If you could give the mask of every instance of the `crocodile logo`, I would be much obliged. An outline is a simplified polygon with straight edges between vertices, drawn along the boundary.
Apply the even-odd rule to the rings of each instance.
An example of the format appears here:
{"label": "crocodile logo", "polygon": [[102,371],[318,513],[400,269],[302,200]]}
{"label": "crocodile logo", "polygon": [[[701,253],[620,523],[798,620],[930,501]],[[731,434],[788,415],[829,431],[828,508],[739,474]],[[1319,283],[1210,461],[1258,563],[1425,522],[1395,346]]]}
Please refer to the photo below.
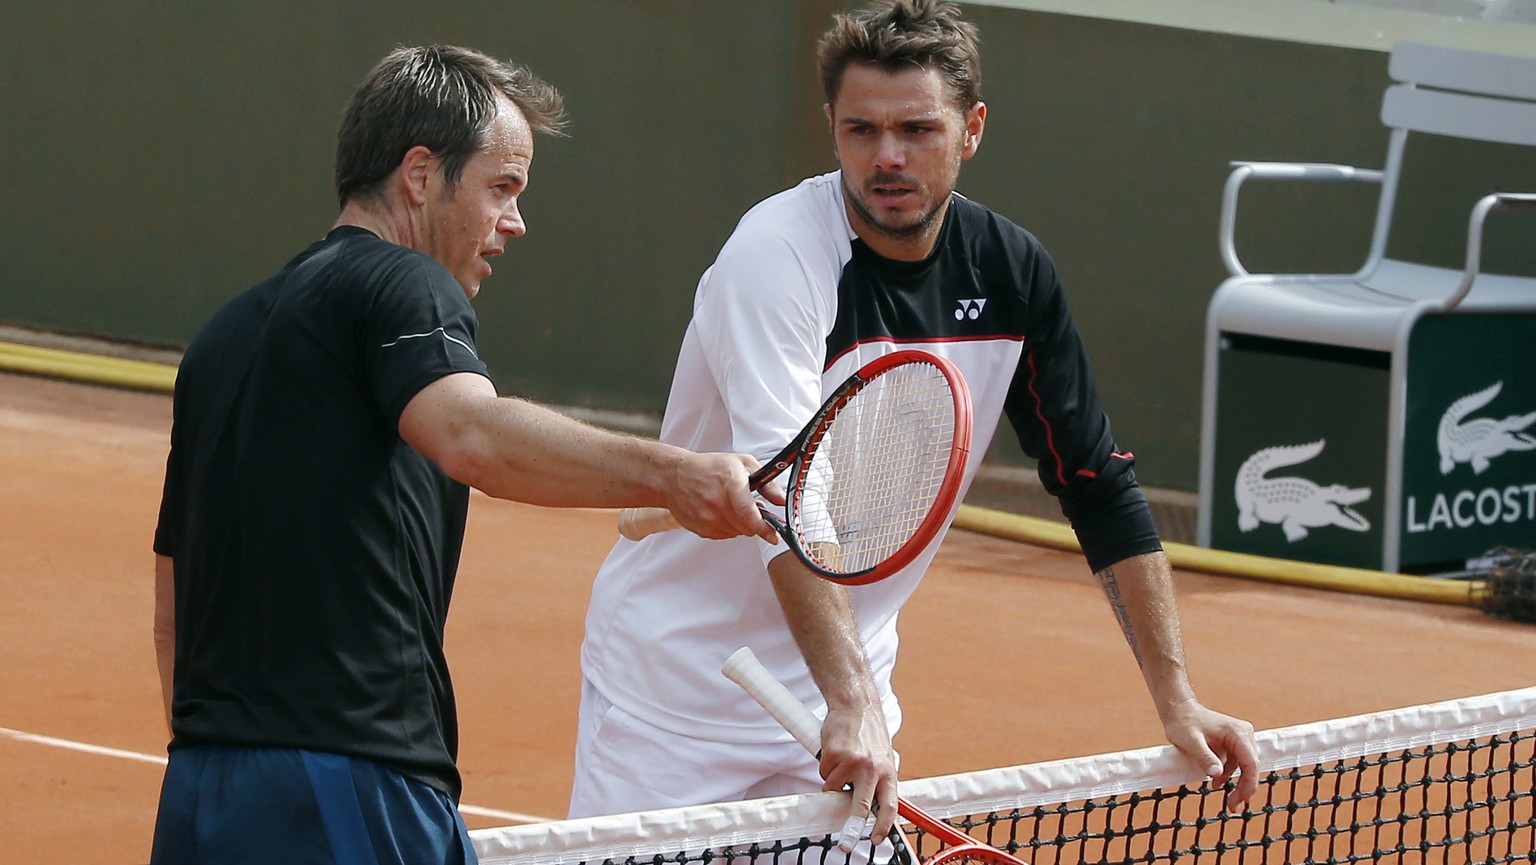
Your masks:
{"label": "crocodile logo", "polygon": [[1506,453],[1536,449],[1536,438],[1524,430],[1536,421],[1536,412],[1499,419],[1479,418],[1463,422],[1465,417],[1492,402],[1501,391],[1503,382],[1499,381],[1488,387],[1455,400],[1441,417],[1437,433],[1437,445],[1440,457],[1439,467],[1442,474],[1449,474],[1458,463],[1469,463],[1475,474],[1482,474],[1489,466],[1492,459]]}
{"label": "crocodile logo", "polygon": [[1245,532],[1253,531],[1263,524],[1280,524],[1289,543],[1307,537],[1309,529],[1332,526],[1358,532],[1368,531],[1371,523],[1350,507],[1371,498],[1370,488],[1352,488],[1337,484],[1324,486],[1302,477],[1268,477],[1267,473],[1275,469],[1307,462],[1324,451],[1325,439],[1320,439],[1311,443],[1265,448],[1247,458],[1237,472],[1235,487],[1239,528]]}

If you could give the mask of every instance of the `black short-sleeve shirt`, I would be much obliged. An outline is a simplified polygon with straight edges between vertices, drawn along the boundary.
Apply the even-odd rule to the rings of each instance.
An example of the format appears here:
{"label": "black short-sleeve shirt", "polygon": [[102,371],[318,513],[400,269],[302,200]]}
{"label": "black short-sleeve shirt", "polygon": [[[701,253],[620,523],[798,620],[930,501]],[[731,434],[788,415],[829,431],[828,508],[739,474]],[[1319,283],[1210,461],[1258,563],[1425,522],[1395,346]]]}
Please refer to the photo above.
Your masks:
{"label": "black short-sleeve shirt", "polygon": [[458,798],[457,722],[442,638],[467,514],[468,490],[400,439],[397,420],[422,387],[458,371],[487,374],[474,349],[476,318],[461,286],[428,255],[383,241],[362,228],[343,226],[303,252],[277,274],[221,307],[189,345],[177,374],[171,447],[154,550],[174,559],[176,631],[172,748],[203,743],[305,748],[375,759]]}

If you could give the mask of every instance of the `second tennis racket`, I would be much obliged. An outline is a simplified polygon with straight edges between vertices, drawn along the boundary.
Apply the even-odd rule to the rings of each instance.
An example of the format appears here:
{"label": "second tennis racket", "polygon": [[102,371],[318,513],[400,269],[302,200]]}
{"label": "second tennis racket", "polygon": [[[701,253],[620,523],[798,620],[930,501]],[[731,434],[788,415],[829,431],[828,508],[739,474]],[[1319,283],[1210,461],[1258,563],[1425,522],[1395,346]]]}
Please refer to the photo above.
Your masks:
{"label": "second tennis racket", "polygon": [[[891,576],[913,560],[942,528],[955,502],[968,460],[971,437],[971,403],[964,379],[949,360],[918,350],[900,350],[873,360],[842,382],[789,445],[751,476],[754,491],[787,471],[783,516],[764,509],[764,515],[808,569],[825,578],[851,585],[870,583]],[[679,526],[669,511],[661,508],[638,508],[620,513],[619,532],[632,541]]]}

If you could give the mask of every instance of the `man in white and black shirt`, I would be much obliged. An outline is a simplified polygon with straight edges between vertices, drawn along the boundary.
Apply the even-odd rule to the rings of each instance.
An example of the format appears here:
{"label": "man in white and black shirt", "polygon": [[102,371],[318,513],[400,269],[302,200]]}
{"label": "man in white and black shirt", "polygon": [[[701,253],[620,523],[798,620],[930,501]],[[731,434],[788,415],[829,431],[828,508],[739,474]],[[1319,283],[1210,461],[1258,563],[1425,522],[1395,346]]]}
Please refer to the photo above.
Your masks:
{"label": "man in white and black shirt", "polygon": [[[662,427],[662,440],[693,449],[733,449],[768,458],[792,437],[839,382],[870,359],[903,348],[921,348],[953,360],[967,380],[976,414],[971,454],[985,454],[998,420],[1005,415],[1071,522],[1129,640],[1169,739],[1221,783],[1241,769],[1231,806],[1253,791],[1256,754],[1250,725],[1201,706],[1188,683],[1169,564],[1132,470],[1133,457],[1115,444],[1051,259],[1030,233],[954,191],[961,163],[976,153],[985,125],[974,27],[939,0],[892,0],[838,19],[819,47],[827,111],[840,167],[757,204],[745,215],[699,283]],[[877,835],[894,820],[896,758],[890,742],[902,715],[889,681],[896,658],[898,613],[921,579],[939,542],[897,575],[875,584],[847,588],[818,580],[781,548],[749,538],[708,543],[676,532],[616,544],[597,575],[582,654],[584,683],[571,816],[584,816],[852,786],[852,819],[875,812]],[[745,644],[804,702],[826,711],[819,764],[719,671],[728,654]]]}

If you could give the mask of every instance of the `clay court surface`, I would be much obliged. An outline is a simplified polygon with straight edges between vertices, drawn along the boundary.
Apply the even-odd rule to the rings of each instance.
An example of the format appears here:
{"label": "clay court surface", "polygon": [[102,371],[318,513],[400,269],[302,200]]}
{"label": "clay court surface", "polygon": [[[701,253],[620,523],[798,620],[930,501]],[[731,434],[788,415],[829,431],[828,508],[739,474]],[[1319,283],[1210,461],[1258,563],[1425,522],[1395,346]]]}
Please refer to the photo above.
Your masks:
{"label": "clay court surface", "polygon": [[[0,861],[23,863],[127,863],[146,860],[166,738],[151,639],[153,530],[170,422],[170,398],[0,373],[0,715]],[[956,531],[902,619],[904,641],[897,681],[908,719],[898,738],[906,778],[1161,744],[1161,734],[1132,661],[1095,582],[1077,556]],[[1530,685],[1536,626],[1492,620],[1471,609],[1356,596],[1181,571],[1177,576],[1193,678],[1205,702],[1268,728]],[[472,828],[513,822],[510,814],[552,817],[563,813],[579,681],[576,657],[590,577],[615,536],[611,511],[552,511],[504,503],[476,494],[449,631],[449,650],[461,711],[466,818]]]}

